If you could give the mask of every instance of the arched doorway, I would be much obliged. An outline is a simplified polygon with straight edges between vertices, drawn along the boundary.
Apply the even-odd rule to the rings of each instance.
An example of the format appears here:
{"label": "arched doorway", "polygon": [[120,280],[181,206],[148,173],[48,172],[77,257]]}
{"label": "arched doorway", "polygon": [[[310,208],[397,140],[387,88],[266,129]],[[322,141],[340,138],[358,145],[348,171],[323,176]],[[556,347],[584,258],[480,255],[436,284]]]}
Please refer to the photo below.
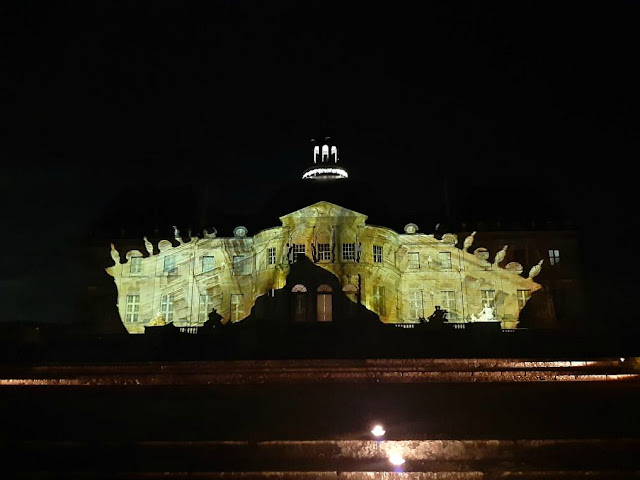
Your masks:
{"label": "arched doorway", "polygon": [[329,285],[323,284],[318,287],[317,292],[317,321],[322,322],[332,322],[332,289]]}
{"label": "arched doorway", "polygon": [[291,290],[292,296],[292,316],[294,322],[303,322],[307,321],[307,289],[304,285],[300,284],[296,284]]}

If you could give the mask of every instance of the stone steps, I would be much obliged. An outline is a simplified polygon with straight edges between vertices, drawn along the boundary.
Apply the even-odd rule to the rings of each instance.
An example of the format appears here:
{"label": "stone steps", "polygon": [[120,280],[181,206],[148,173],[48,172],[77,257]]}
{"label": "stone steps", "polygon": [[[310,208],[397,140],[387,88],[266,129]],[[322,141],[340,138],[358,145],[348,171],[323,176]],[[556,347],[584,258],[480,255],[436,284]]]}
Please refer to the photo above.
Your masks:
{"label": "stone steps", "polygon": [[[4,449],[6,455],[3,467],[26,473],[37,473],[44,465],[49,472],[74,472],[76,476],[98,471],[119,478],[229,478],[233,479],[278,478],[304,479],[309,478],[376,479],[481,479],[624,478],[640,478],[640,459],[636,455],[640,446],[640,439],[563,439],[559,440],[419,440],[397,441],[347,440],[241,442],[55,442],[17,442]],[[388,460],[391,453],[400,454],[406,461],[402,467],[394,467]],[[27,460],[38,458],[34,465]]]}
{"label": "stone steps", "polygon": [[294,360],[175,362],[171,363],[155,362],[142,362],[126,364],[88,365],[0,366],[0,385],[38,385],[85,386],[118,385],[202,385],[347,382],[354,383],[477,382],[622,381],[640,381],[640,371],[633,368],[634,362],[611,358],[594,360],[467,359],[399,359],[371,360]]}

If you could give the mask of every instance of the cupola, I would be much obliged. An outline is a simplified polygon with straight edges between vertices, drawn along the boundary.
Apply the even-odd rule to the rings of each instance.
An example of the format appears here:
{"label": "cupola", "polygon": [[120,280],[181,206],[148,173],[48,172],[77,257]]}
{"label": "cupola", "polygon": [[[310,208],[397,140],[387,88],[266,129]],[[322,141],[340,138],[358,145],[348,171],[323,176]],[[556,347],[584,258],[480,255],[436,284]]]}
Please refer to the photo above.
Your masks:
{"label": "cupola", "polygon": [[322,145],[318,145],[315,140],[312,140],[313,145],[313,164],[304,171],[302,177],[304,179],[324,180],[339,179],[344,179],[349,177],[348,173],[345,169],[338,165],[338,150],[336,146],[331,144],[330,137],[325,137],[324,141]]}

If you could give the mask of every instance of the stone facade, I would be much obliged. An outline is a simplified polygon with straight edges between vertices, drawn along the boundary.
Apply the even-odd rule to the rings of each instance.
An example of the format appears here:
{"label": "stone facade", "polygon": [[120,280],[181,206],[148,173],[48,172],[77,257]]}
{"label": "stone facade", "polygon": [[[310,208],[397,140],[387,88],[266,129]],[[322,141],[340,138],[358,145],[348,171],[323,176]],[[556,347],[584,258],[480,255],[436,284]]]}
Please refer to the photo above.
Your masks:
{"label": "stone facade", "polygon": [[[209,233],[202,238],[182,239],[176,229],[175,245],[167,240],[160,241],[156,248],[146,240],[147,256],[137,250],[128,251],[125,263],[120,263],[120,253],[112,246],[114,264],[106,270],[114,278],[118,291],[118,309],[122,322],[130,333],[143,333],[146,326],[172,322],[177,326],[202,326],[214,309],[224,322],[238,322],[249,316],[257,298],[284,287],[292,263],[301,255],[336,276],[348,298],[374,312],[386,323],[414,323],[429,317],[437,305],[446,310],[448,322],[500,321],[502,328],[517,328],[520,311],[533,293],[541,288],[533,279],[540,271],[542,261],[534,266],[527,277],[522,276],[522,266],[514,261],[501,267],[507,247],[495,253],[491,262],[489,252],[482,247],[471,251],[473,234],[465,239],[461,249],[454,234],[446,234],[440,239],[417,232],[417,226],[408,224],[403,235],[387,228],[367,225],[365,215],[328,202],[320,202],[279,218],[283,224],[248,237],[245,227],[237,227],[232,238],[221,238]],[[332,320],[330,294],[318,303],[316,320]]]}

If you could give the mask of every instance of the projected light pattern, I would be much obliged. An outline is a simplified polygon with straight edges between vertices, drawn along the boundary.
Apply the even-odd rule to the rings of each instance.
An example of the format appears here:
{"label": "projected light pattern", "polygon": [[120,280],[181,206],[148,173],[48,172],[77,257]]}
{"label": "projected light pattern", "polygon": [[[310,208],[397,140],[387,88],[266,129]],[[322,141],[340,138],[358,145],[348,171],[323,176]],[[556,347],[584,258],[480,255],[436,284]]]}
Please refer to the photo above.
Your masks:
{"label": "projected light pattern", "polygon": [[[457,324],[475,322],[494,323],[503,328],[517,328],[520,311],[540,286],[532,280],[542,269],[540,262],[531,268],[525,278],[522,265],[512,262],[503,267],[505,248],[495,253],[491,262],[488,249],[478,248],[472,253],[473,234],[465,239],[463,248],[459,248],[456,234],[444,234],[441,239],[419,232],[415,225],[402,234],[387,228],[367,225],[365,215],[328,202],[319,202],[279,218],[283,225],[249,235],[246,227],[236,227],[233,237],[227,238],[208,233],[202,238],[183,239],[176,228],[174,234],[176,246],[167,240],[161,240],[156,247],[145,238],[146,256],[139,250],[129,251],[123,264],[115,245],[111,251],[114,264],[106,270],[114,279],[118,292],[118,309],[122,322],[130,333],[143,333],[145,326],[173,323],[177,327],[201,326],[213,310],[221,316],[223,323],[241,321],[250,314],[257,298],[284,287],[292,264],[303,254],[317,266],[334,274],[342,286],[342,292],[353,302],[358,302],[388,323],[448,322]],[[321,292],[324,305],[330,305],[330,298],[339,292]]]}
{"label": "projected light pattern", "polygon": [[343,168],[335,166],[338,162],[338,148],[334,145],[329,145],[330,138],[326,136],[325,142],[321,149],[315,144],[313,151],[313,165],[303,172],[302,179],[324,180],[341,179],[347,179],[349,176],[347,171]]}
{"label": "projected light pattern", "polygon": [[304,172],[302,179],[315,178],[348,178],[348,174],[345,169],[339,168],[330,168],[325,167],[321,168],[313,168]]}

